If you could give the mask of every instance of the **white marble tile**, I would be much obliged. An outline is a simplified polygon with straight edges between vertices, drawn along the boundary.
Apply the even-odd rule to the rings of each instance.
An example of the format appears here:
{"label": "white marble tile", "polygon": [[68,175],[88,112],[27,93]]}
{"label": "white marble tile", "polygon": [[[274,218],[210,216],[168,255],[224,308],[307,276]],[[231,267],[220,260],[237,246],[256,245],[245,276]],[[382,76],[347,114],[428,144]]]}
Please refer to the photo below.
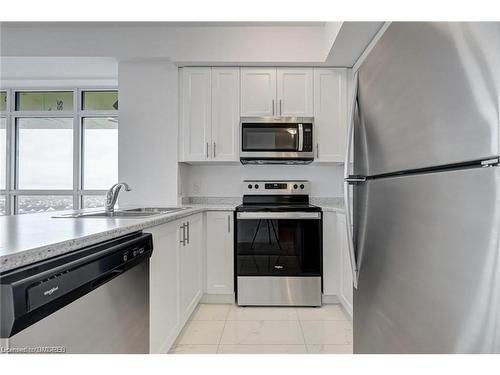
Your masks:
{"label": "white marble tile", "polygon": [[272,320],[280,321],[289,320],[297,320],[298,318],[297,313],[295,308],[291,307],[241,307],[233,305],[228,314],[227,319],[229,321],[237,320],[241,321]]}
{"label": "white marble tile", "polygon": [[185,345],[178,345],[171,349],[169,353],[172,354],[215,354],[217,353],[218,345],[199,345],[187,344]]}
{"label": "white marble tile", "polygon": [[190,344],[218,344],[224,327],[225,321],[188,321],[182,332],[180,337],[177,342],[177,345]]}
{"label": "white marble tile", "polygon": [[289,320],[291,321],[227,321],[223,333],[220,344],[268,344],[272,345],[277,344],[286,344],[290,345],[297,344],[304,344],[302,333],[298,321]]}
{"label": "white marble tile", "polygon": [[352,343],[352,327],[349,322],[345,321],[300,321],[306,344],[348,344]]}
{"label": "white marble tile", "polygon": [[191,320],[198,321],[222,321],[226,320],[229,311],[232,305],[226,304],[200,304],[192,315]]}
{"label": "white marble tile", "polygon": [[299,320],[319,320],[323,321],[334,320],[342,320],[346,322],[347,318],[342,309],[339,305],[324,305],[321,307],[313,308],[307,307],[297,307],[297,312]]}
{"label": "white marble tile", "polygon": [[307,350],[305,345],[220,345],[218,351],[219,354],[306,354]]}
{"label": "white marble tile", "polygon": [[353,349],[352,344],[347,344],[345,345],[307,345],[307,349],[309,354],[353,354]]}

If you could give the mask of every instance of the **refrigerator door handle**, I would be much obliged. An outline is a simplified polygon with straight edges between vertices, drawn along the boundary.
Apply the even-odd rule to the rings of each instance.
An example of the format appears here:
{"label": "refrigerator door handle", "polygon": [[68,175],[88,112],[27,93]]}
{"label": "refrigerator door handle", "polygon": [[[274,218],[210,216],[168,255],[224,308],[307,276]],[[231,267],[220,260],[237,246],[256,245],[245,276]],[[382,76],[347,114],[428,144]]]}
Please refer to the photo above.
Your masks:
{"label": "refrigerator door handle", "polygon": [[358,271],[353,239],[352,216],[349,203],[350,199],[350,187],[348,182],[344,182],[344,199],[346,219],[346,229],[348,249],[350,261],[354,288],[357,289],[358,287]]}
{"label": "refrigerator door handle", "polygon": [[354,288],[358,289],[358,269],[355,251],[354,247],[353,234],[352,216],[350,204],[350,183],[357,182],[364,182],[365,178],[361,176],[354,176],[350,175],[350,168],[351,160],[350,160],[353,141],[353,131],[355,110],[358,85],[358,72],[356,72],[353,81],[354,86],[352,92],[352,96],[350,102],[351,105],[349,111],[349,125],[347,134],[346,149],[344,168],[344,202],[346,218],[346,229],[348,248],[352,274]]}

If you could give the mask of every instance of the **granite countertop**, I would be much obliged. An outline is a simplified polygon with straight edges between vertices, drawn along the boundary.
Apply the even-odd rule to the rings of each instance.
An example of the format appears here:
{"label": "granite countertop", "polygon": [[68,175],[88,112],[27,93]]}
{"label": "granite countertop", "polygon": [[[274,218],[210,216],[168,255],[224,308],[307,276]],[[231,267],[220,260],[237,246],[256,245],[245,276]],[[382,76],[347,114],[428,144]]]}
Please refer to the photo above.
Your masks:
{"label": "granite countertop", "polygon": [[[200,197],[188,200],[182,207],[189,207],[184,210],[171,213],[147,217],[127,218],[53,218],[54,212],[0,217],[0,272],[5,271],[55,256],[130,233],[172,221],[198,213],[208,211],[232,211],[241,202],[241,198],[233,197],[225,198]],[[311,203],[321,207],[323,211],[344,212],[343,200],[339,198],[311,198]],[[57,212],[57,214],[70,213],[75,211]],[[84,211],[97,211],[93,209]]]}
{"label": "granite countertop", "polygon": [[[235,209],[236,204],[209,203],[211,204],[189,204],[187,209],[171,213],[138,218],[52,218],[55,212],[8,216],[0,217],[0,272],[19,267],[110,239],[189,216],[198,213],[206,211],[226,211]],[[57,212],[58,213],[70,213],[75,211]]]}
{"label": "granite countertop", "polygon": [[343,198],[323,198],[311,197],[310,199],[310,203],[317,206],[321,207],[324,212],[337,212],[344,213],[345,211]]}

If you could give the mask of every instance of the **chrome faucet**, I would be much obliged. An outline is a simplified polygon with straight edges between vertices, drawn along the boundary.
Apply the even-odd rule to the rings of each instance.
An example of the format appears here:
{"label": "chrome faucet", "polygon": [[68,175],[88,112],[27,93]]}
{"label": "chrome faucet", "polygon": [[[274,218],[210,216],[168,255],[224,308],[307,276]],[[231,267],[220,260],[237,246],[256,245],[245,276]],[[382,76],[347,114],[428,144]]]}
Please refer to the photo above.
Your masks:
{"label": "chrome faucet", "polygon": [[124,187],[126,192],[127,191],[131,191],[132,190],[127,183],[123,182],[120,182],[115,184],[107,191],[106,196],[105,211],[108,212],[112,212],[114,211],[114,207],[118,198],[119,193],[122,187]]}

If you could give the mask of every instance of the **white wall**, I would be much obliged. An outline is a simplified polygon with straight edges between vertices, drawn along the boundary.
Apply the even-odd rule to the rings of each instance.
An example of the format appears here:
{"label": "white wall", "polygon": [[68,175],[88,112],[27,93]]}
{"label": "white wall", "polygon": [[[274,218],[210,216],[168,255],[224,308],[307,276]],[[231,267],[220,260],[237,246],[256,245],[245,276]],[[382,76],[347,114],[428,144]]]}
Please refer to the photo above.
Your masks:
{"label": "white wall", "polygon": [[62,57],[0,57],[0,85],[5,88],[43,88],[66,87],[117,87],[118,83],[118,63],[114,58]]}
{"label": "white wall", "polygon": [[120,203],[125,204],[152,206],[176,205],[178,192],[177,134],[178,130],[178,68],[167,61],[119,62],[119,180],[128,182],[134,191],[121,194]]}
{"label": "white wall", "polygon": [[242,197],[241,184],[244,179],[303,179],[311,181],[311,197],[342,197],[343,167],[330,165],[308,165],[304,166],[296,165],[245,165],[184,165],[182,175],[182,195],[187,196],[232,197]]}

